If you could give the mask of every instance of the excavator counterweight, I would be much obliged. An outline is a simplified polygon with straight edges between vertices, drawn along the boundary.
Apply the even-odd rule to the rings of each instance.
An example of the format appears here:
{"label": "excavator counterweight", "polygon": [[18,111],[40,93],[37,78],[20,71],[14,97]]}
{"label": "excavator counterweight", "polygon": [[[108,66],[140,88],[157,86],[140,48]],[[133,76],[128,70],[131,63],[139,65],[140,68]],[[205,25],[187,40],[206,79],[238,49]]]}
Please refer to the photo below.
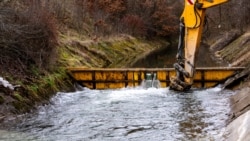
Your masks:
{"label": "excavator counterweight", "polygon": [[185,6],[182,14],[180,20],[180,34],[179,38],[178,51],[176,57],[178,62],[174,64],[174,67],[176,71],[176,76],[171,78],[170,81],[171,81],[170,88],[171,88],[178,91],[184,91],[190,89],[193,83],[195,70],[195,65],[196,57],[198,53],[201,40],[201,36],[202,34],[205,16],[205,13],[206,9],[214,6],[222,4],[228,1],[229,0],[185,0]]}

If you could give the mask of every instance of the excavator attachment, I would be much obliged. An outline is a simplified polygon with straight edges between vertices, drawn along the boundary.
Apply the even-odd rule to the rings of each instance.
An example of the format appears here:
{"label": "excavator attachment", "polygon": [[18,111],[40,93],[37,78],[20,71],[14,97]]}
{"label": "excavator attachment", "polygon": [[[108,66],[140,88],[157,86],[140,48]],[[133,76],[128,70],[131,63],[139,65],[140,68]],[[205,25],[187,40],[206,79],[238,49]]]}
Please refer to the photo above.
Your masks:
{"label": "excavator attachment", "polygon": [[178,51],[176,57],[177,61],[174,65],[174,67],[176,71],[176,76],[171,78],[170,81],[171,81],[170,88],[174,90],[181,91],[189,90],[193,84],[194,77],[195,71],[195,63],[197,54],[198,54],[201,38],[204,22],[206,9],[226,2],[229,0],[185,0],[185,5],[184,10],[180,19],[180,33],[179,38]]}

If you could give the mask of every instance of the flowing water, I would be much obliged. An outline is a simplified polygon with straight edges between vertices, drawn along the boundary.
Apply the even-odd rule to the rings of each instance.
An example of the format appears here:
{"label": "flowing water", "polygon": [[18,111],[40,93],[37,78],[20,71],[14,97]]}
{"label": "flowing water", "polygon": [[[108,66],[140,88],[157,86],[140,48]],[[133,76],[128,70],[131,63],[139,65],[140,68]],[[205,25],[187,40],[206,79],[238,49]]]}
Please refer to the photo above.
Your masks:
{"label": "flowing water", "polygon": [[200,141],[220,141],[224,138],[223,134],[229,111],[228,97],[234,93],[231,91],[222,90],[219,88],[215,88],[203,90],[193,90],[187,93],[177,93],[172,91],[167,88],[150,88],[146,89],[142,88],[127,88],[115,90],[93,90],[85,89],[72,93],[58,93],[55,97],[51,99],[51,103],[47,105],[39,107],[36,113],[28,114],[19,118],[20,120],[15,119],[16,122],[10,121],[6,123],[12,126],[8,130],[4,129],[0,129],[0,140],[9,141],[27,141],[25,140],[36,141],[187,141],[191,140]]}

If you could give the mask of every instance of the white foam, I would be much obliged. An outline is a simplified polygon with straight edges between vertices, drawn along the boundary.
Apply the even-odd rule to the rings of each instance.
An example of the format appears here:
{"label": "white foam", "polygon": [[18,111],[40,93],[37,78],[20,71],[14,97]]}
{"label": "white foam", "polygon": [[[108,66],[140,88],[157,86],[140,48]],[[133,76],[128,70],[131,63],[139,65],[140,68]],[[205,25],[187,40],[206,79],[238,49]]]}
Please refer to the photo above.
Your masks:
{"label": "white foam", "polygon": [[207,91],[212,92],[218,92],[222,91],[222,88],[219,86],[217,87],[207,89]]}
{"label": "white foam", "polygon": [[10,90],[14,90],[14,86],[7,81],[5,80],[1,77],[0,78],[0,85],[4,86],[5,88],[9,88]]}

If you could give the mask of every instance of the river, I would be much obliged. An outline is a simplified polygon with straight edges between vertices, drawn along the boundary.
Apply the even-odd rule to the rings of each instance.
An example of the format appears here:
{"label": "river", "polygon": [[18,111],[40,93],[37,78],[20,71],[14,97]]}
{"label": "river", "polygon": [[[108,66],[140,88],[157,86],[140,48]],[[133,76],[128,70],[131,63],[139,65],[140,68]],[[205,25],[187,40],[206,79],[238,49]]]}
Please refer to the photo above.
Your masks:
{"label": "river", "polygon": [[217,88],[202,90],[192,90],[186,93],[177,93],[172,91],[167,88],[152,88],[146,89],[138,87],[139,88],[126,88],[114,90],[92,90],[84,88],[82,90],[72,93],[66,93],[60,92],[52,98],[49,104],[39,107],[37,111],[30,114],[23,115],[19,117],[5,122],[9,127],[0,129],[0,140],[3,141],[90,141],[186,141],[190,140],[205,141],[221,141],[224,137],[224,131],[229,112],[229,98],[234,92]]}
{"label": "river", "polygon": [[[161,68],[163,67],[168,68],[172,68],[174,63],[176,62],[177,45],[174,45],[167,47],[163,50],[155,51],[134,63],[131,67],[138,68]],[[202,44],[200,47],[199,52],[197,57],[196,64],[197,67],[223,67],[228,66],[228,63],[221,60],[216,59],[211,53],[208,46]]]}

